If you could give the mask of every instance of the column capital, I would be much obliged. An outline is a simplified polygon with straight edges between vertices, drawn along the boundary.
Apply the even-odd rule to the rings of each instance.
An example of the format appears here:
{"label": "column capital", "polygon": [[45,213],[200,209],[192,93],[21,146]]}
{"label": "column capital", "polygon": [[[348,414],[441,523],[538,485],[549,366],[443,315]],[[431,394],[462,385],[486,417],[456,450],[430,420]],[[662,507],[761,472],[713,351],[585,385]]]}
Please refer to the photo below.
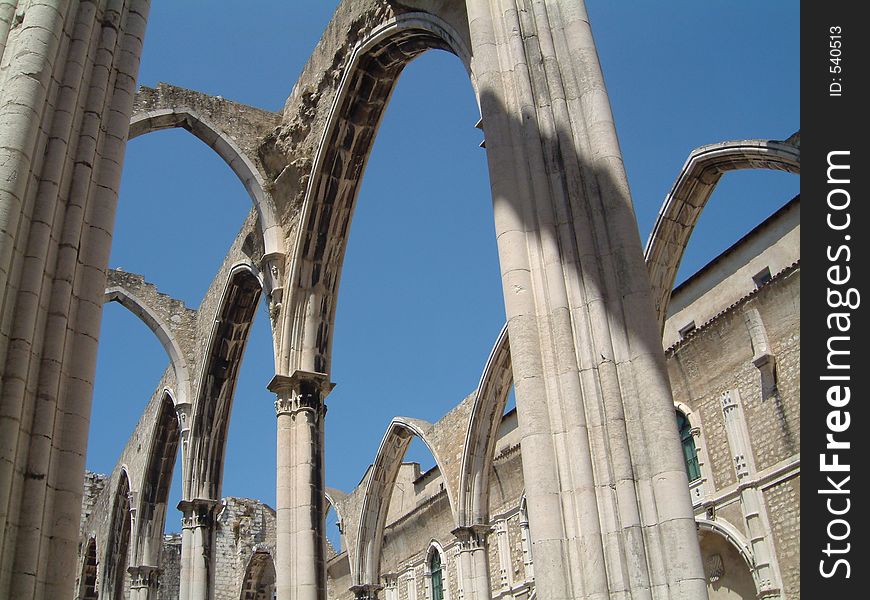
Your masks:
{"label": "column capital", "polygon": [[159,581],[161,570],[159,567],[147,565],[141,565],[139,566],[130,566],[127,570],[131,577],[131,589],[140,589],[144,588],[157,589],[159,586]]}
{"label": "column capital", "polygon": [[329,381],[329,375],[322,373],[297,370],[290,376],[276,374],[267,386],[268,390],[276,394],[277,398],[275,402],[276,414],[291,414],[304,410],[309,410],[319,414],[325,412],[325,398],[336,385]]}
{"label": "column capital", "polygon": [[362,585],[357,585],[350,588],[354,595],[355,600],[378,600],[378,592],[383,589],[384,586],[375,584],[364,584]]}
{"label": "column capital", "polygon": [[477,524],[476,525],[464,526],[452,530],[453,535],[457,538],[460,548],[460,552],[465,551],[471,551],[486,548],[487,536],[492,529],[489,525]]}
{"label": "column capital", "polygon": [[218,502],[218,500],[197,498],[190,500],[183,500],[178,503],[177,507],[182,513],[182,529],[190,529],[211,525],[213,517],[213,512]]}

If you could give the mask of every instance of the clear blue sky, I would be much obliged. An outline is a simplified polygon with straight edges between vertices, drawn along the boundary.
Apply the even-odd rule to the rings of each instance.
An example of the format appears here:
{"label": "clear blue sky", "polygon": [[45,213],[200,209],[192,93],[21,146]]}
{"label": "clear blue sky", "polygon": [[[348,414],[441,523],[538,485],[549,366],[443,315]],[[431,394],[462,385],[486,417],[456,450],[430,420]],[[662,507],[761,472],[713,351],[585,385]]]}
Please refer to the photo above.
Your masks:
{"label": "clear blue sky", "polygon": [[[401,77],[381,129],[363,181],[342,278],[334,341],[333,380],[338,386],[327,399],[327,485],[349,490],[357,484],[374,455],[390,418],[399,414],[435,421],[476,387],[487,356],[504,319],[484,151],[478,147],[482,134],[473,127],[479,116],[465,71],[456,57],[434,50],[412,63]],[[691,149],[703,144],[738,138],[786,138],[799,127],[799,74],[798,1],[622,2],[587,0],[632,187],[641,238],[646,239],[661,202]],[[227,166],[205,146],[184,131],[166,131],[134,139],[127,149],[111,265],[141,274],[165,292],[196,308],[251,204],[248,195]],[[150,87],[161,80],[271,110],[279,110],[335,7],[336,0],[257,1],[242,9],[228,2],[154,0],[139,80]],[[168,362],[162,348],[142,323],[113,303],[104,312],[88,458],[89,469],[109,473]],[[261,308],[253,328],[237,388],[227,450],[223,494],[259,498],[274,507],[275,427],[273,396],[264,388],[273,374],[268,320]],[[725,177],[702,219],[679,277],[690,275],[798,192],[798,178],[781,173],[743,172]],[[424,448],[414,446],[410,458],[431,465]],[[169,503],[179,501],[178,468]],[[170,513],[167,530],[179,530],[179,519]]]}

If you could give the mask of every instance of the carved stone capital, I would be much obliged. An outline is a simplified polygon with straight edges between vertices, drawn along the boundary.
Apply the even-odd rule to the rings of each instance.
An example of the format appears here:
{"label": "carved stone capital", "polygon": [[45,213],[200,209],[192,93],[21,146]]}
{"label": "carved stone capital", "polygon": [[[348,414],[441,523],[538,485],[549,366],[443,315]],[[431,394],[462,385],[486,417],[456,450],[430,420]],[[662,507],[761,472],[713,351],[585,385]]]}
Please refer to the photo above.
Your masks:
{"label": "carved stone capital", "polygon": [[487,534],[491,531],[491,527],[487,525],[474,525],[456,528],[452,532],[459,542],[460,552],[467,551],[474,551],[486,548],[487,540]]}
{"label": "carved stone capital", "polygon": [[267,387],[271,391],[276,394],[275,407],[277,415],[294,413],[305,410],[314,412],[317,416],[322,416],[326,410],[324,399],[334,387],[326,374],[297,370],[291,376],[275,375]]}
{"label": "carved stone capital", "polygon": [[353,592],[355,600],[378,600],[378,592],[383,589],[383,586],[374,584],[362,584],[364,585],[353,586],[349,589]]}
{"label": "carved stone capital", "polygon": [[179,501],[178,508],[182,513],[182,529],[192,529],[200,527],[210,527],[213,523],[214,509],[218,502],[211,499],[192,499]]}
{"label": "carved stone capital", "polygon": [[130,566],[127,570],[131,577],[131,589],[140,589],[144,588],[154,590],[158,589],[161,570],[157,566],[141,565],[139,566]]}

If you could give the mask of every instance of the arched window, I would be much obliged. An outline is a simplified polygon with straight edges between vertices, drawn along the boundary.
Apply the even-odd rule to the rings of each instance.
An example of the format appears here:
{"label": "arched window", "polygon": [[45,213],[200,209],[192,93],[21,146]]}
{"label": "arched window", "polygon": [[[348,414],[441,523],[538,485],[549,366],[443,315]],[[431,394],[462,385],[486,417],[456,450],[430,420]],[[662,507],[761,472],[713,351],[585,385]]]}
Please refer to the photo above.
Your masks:
{"label": "arched window", "polygon": [[98,597],[96,580],[97,576],[97,556],[95,538],[90,538],[88,542],[84,558],[82,572],[80,582],[80,591],[79,598],[82,600],[97,600]]}
{"label": "arched window", "polygon": [[687,418],[681,411],[677,410],[676,415],[677,425],[681,441],[686,469],[689,481],[692,482],[701,478],[701,472],[696,448],[691,426]]}
{"label": "arched window", "polygon": [[431,580],[431,600],[444,600],[443,575],[440,552],[436,549],[430,553],[429,567]]}

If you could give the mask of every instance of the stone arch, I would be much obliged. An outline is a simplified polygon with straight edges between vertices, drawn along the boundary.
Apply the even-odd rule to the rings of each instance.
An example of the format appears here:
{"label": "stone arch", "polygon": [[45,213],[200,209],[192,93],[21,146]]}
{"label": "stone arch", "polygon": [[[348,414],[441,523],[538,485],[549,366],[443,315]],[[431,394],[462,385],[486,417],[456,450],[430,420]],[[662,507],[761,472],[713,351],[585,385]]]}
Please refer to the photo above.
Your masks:
{"label": "stone arch", "polygon": [[323,518],[326,519],[330,508],[336,513],[337,522],[340,535],[340,547],[335,549],[339,553],[347,549],[345,530],[346,525],[344,521],[343,510],[338,503],[340,500],[347,497],[346,493],[334,488],[327,487],[324,491],[324,497],[325,501]]}
{"label": "stone arch", "polygon": [[[696,517],[710,599],[739,597],[745,600],[754,600],[761,591],[754,566],[755,560],[749,544],[741,533],[728,522],[720,519],[714,520]],[[721,596],[717,593],[724,587]],[[722,556],[723,551],[727,556]]]}
{"label": "stone arch", "polygon": [[[360,513],[354,556],[351,565],[351,574],[354,587],[361,589],[369,589],[380,584],[380,575],[381,550],[388,511],[398,472],[405,454],[414,435],[422,440],[432,454],[441,472],[445,474],[444,463],[429,435],[433,425],[425,421],[403,417],[395,417],[391,422],[381,443],[367,480]],[[455,516],[454,496],[445,476],[445,485],[451,510]]]}
{"label": "stone arch", "polygon": [[152,433],[146,468],[141,485],[137,513],[137,527],[133,557],[133,566],[143,565],[154,566],[159,564],[168,500],[180,437],[180,423],[170,391],[164,390]]}
{"label": "stone arch", "polygon": [[109,523],[108,535],[102,567],[102,589],[100,596],[106,598],[123,598],[128,564],[130,541],[132,529],[132,494],[130,478],[126,467],[122,467],[113,497],[112,508]]}
{"label": "stone arch", "polygon": [[184,404],[190,401],[191,389],[191,375],[187,360],[179,342],[173,332],[171,327],[147,304],[130,291],[119,285],[112,285],[105,290],[104,303],[116,302],[128,310],[142,321],[157,337],[167,354],[173,367],[176,377],[177,399],[179,404]]}
{"label": "stone arch", "polygon": [[272,600],[275,589],[276,573],[273,557],[269,551],[258,549],[251,556],[248,562],[241,588],[240,600]]}
{"label": "stone arch", "polygon": [[281,240],[282,236],[273,199],[268,192],[267,178],[255,160],[225,131],[197,109],[182,104],[177,106],[161,106],[135,112],[131,117],[129,139],[164,129],[180,128],[189,132],[215,151],[237,176],[250,196],[258,216],[266,254],[283,252]]}
{"label": "stone arch", "polygon": [[363,173],[381,118],[401,72],[411,60],[430,49],[441,49],[458,56],[470,74],[470,53],[461,37],[448,23],[430,13],[412,12],[399,15],[381,24],[355,47],[340,83],[319,143],[305,191],[300,224],[286,279],[293,306],[284,312],[281,343],[284,372],[291,373],[297,370],[330,373],[332,335],[340,276],[351,220]]}
{"label": "stone arch", "polygon": [[646,246],[645,256],[660,329],[664,327],[670,296],[681,260],[694,228],[721,177],[729,171],[747,169],[769,169],[800,173],[799,133],[784,141],[751,140],[733,141],[703,146],[692,151],[662,205]]}
{"label": "stone arch", "polygon": [[238,264],[230,270],[225,288],[219,303],[199,377],[197,396],[193,408],[184,487],[187,500],[200,499],[216,500],[220,498],[226,440],[234,390],[245,347],[262,291],[261,283],[255,270],[249,264]]}
{"label": "stone arch", "polygon": [[89,537],[85,549],[83,557],[82,566],[79,582],[78,600],[98,600],[98,595],[97,588],[98,584],[97,579],[97,568],[98,570],[96,541],[95,537]]}
{"label": "stone arch", "polygon": [[489,480],[499,428],[513,380],[513,376],[508,332],[505,324],[499,335],[482,374],[470,416],[462,458],[458,507],[459,526],[485,525],[489,523]]}

